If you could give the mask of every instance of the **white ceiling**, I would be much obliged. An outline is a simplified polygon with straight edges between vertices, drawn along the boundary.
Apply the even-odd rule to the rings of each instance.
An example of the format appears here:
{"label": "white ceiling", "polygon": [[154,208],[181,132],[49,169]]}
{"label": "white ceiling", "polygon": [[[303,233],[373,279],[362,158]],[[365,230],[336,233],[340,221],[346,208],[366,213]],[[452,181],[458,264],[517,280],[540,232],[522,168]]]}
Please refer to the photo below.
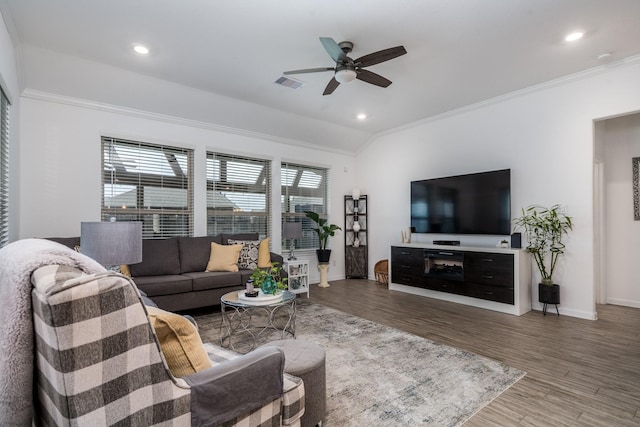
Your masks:
{"label": "white ceiling", "polygon": [[[356,129],[370,135],[523,88],[602,65],[601,54],[610,53],[609,62],[640,54],[640,0],[324,0],[18,0],[0,0],[2,14],[19,42],[102,63],[291,113],[285,117],[300,115]],[[274,84],[284,70],[333,66],[333,62],[317,39],[321,36],[354,42],[353,58],[398,45],[404,45],[409,54],[368,68],[394,82],[386,90],[357,80],[340,86],[330,97],[321,94],[332,76],[330,72],[294,76],[307,83],[297,91]],[[152,52],[147,58],[136,57],[129,48],[133,42],[147,43]],[[585,31],[584,38],[572,44],[563,41],[564,35],[573,30]],[[364,123],[355,118],[360,111],[369,114]]]}

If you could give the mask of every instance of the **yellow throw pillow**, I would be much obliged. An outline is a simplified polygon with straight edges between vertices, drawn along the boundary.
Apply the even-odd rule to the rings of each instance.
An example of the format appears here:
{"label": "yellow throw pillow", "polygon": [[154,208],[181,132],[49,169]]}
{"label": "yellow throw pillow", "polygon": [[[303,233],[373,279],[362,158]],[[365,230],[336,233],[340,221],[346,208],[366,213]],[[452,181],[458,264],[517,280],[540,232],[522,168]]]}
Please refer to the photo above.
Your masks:
{"label": "yellow throw pillow", "polygon": [[260,244],[258,250],[258,268],[267,268],[271,267],[271,257],[269,247],[269,238],[265,238]]}
{"label": "yellow throw pillow", "polygon": [[125,264],[126,265],[120,265],[120,273],[125,276],[130,277],[132,277],[131,274],[129,267],[129,266]]}
{"label": "yellow throw pillow", "polygon": [[180,377],[187,376],[208,368],[212,366],[200,337],[194,325],[187,319],[180,315],[162,310],[158,308],[147,306],[149,318],[159,340],[162,352],[167,362],[169,368],[174,377]]}
{"label": "yellow throw pillow", "polygon": [[237,265],[240,252],[243,248],[243,244],[231,245],[222,245],[212,242],[211,247],[210,258],[205,271],[209,272],[222,271],[236,272],[240,270]]}

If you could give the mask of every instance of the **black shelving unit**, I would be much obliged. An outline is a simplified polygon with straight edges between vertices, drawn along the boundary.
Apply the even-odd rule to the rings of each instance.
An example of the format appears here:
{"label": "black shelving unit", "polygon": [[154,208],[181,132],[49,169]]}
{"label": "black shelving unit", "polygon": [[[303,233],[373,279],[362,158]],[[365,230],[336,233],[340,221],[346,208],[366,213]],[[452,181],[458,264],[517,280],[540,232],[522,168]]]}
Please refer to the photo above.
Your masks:
{"label": "black shelving unit", "polygon": [[366,195],[362,195],[356,200],[350,195],[344,196],[345,216],[345,228],[344,232],[345,240],[345,278],[368,278],[368,220],[367,216],[368,212],[368,200]]}

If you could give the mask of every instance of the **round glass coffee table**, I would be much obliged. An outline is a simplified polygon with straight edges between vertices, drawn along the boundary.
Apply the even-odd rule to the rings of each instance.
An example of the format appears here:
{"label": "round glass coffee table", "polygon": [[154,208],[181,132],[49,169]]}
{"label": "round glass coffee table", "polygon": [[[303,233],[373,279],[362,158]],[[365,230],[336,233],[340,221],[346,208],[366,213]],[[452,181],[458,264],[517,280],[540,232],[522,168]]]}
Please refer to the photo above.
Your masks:
{"label": "round glass coffee table", "polygon": [[252,350],[264,341],[269,340],[269,336],[275,334],[277,339],[284,339],[289,335],[295,339],[296,301],[296,295],[288,291],[283,291],[275,296],[261,294],[256,298],[245,297],[244,290],[227,293],[221,297],[221,311],[222,317],[220,342],[222,346],[241,353],[245,353]]}

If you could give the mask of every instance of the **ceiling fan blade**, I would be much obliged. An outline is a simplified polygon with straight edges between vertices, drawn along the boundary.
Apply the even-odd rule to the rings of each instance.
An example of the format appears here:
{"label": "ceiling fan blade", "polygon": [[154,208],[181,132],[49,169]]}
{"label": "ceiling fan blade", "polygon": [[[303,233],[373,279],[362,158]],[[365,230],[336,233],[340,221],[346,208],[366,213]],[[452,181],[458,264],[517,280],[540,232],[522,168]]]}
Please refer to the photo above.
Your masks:
{"label": "ceiling fan blade", "polygon": [[323,46],[332,59],[337,63],[345,59],[347,55],[344,52],[336,42],[332,38],[326,37],[320,37],[320,40]]}
{"label": "ceiling fan blade", "polygon": [[328,95],[332,94],[335,90],[340,84],[335,78],[336,77],[333,77],[328,84],[325,89],[323,93],[323,95]]}
{"label": "ceiling fan blade", "polygon": [[320,72],[331,71],[335,71],[335,69],[331,67],[325,67],[321,68],[317,68],[307,69],[296,70],[286,71],[282,73],[285,75],[296,74],[311,73]]}
{"label": "ceiling fan blade", "polygon": [[392,82],[384,77],[370,71],[362,69],[358,69],[356,78],[363,81],[377,86],[384,87],[388,87]]}
{"label": "ceiling fan blade", "polygon": [[406,49],[402,46],[398,46],[375,52],[361,57],[355,60],[354,63],[357,66],[361,67],[365,67],[373,65],[384,62],[390,60],[407,53]]}

